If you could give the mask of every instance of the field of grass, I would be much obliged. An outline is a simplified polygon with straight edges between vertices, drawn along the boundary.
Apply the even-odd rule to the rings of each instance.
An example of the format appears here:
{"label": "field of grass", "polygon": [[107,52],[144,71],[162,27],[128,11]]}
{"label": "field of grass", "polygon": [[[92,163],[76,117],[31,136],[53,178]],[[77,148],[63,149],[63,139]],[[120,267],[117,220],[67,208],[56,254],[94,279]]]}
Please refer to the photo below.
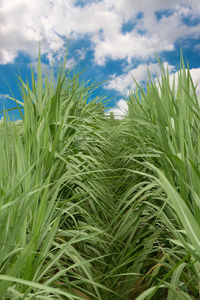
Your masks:
{"label": "field of grass", "polygon": [[200,102],[189,72],[181,58],[178,82],[170,82],[169,73],[160,65],[162,76],[157,81],[149,76],[145,90],[137,85],[135,93],[130,93],[127,116],[120,120],[105,114],[104,99],[95,99],[91,103],[87,101],[97,85],[89,86],[79,82],[78,76],[73,77],[61,67],[57,75],[56,83],[46,77],[43,85],[41,66],[39,61],[37,83],[32,75],[32,87],[21,80],[21,92],[23,96],[23,102],[17,102],[19,106],[24,108],[21,121],[14,122],[4,119],[0,124],[0,293],[0,299],[31,299],[134,300],[165,300],[199,299],[200,295]]}

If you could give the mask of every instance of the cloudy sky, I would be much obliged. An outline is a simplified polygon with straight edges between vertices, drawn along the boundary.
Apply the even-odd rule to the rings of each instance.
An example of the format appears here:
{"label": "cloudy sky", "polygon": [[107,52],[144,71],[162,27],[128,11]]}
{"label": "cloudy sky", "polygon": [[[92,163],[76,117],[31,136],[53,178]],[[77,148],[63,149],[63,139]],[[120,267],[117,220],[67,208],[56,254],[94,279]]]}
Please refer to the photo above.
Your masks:
{"label": "cloudy sky", "polygon": [[103,95],[111,99],[110,103],[114,108],[115,113],[119,114],[123,112],[126,106],[125,101],[129,91],[135,88],[131,75],[140,83],[145,80],[147,67],[148,67],[152,75],[159,72],[156,55],[157,53],[161,60],[171,73],[177,73],[181,46],[183,50],[185,61],[189,63],[194,83],[200,82],[200,0],[142,0],[138,1],[130,0],[33,0],[0,0],[0,110],[13,107],[15,103],[6,99],[4,95],[11,95],[11,91],[18,100],[20,98],[16,78],[19,72],[24,80],[30,80],[30,69],[31,63],[36,72],[39,43],[40,41],[42,57],[42,65],[44,72],[49,72],[49,67],[53,56],[55,65],[62,59],[68,42],[68,57],[67,68],[73,68],[76,73],[86,69],[80,78],[85,81],[89,79],[93,82],[107,81],[97,90],[99,95]]}

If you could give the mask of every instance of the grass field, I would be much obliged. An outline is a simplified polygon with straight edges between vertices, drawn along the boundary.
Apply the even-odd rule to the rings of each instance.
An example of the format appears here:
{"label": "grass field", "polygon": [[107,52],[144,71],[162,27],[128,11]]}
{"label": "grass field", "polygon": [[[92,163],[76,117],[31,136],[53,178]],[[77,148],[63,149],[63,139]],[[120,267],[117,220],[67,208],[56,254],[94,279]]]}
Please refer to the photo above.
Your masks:
{"label": "grass field", "polygon": [[24,101],[16,103],[23,108],[22,121],[12,122],[4,117],[0,124],[0,245],[0,299],[42,299],[133,300],[165,300],[199,299],[200,295],[200,105],[189,71],[181,58],[178,82],[171,82],[168,72],[160,65],[162,76],[156,80],[149,76],[145,90],[137,85],[135,92],[129,95],[127,116],[120,120],[105,114],[104,99],[95,99],[91,102],[86,101],[96,86],[89,86],[79,82],[78,75],[73,77],[64,71],[65,61],[58,72],[56,83],[46,77],[43,84],[41,66],[39,58],[37,81],[32,77],[31,87],[21,80],[21,91]]}

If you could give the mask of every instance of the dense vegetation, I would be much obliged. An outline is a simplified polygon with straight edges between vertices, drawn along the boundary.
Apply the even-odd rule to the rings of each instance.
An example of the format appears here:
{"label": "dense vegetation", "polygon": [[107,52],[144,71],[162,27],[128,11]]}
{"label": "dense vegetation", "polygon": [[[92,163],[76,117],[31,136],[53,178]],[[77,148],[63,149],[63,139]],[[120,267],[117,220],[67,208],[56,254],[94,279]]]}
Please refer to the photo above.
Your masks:
{"label": "dense vegetation", "polygon": [[19,106],[24,108],[21,121],[11,122],[5,116],[0,125],[0,244],[0,299],[86,299],[111,300],[151,299],[160,300],[199,299],[200,291],[200,120],[200,104],[189,72],[181,59],[178,82],[170,82],[169,74],[160,65],[162,77],[154,80],[149,76],[145,90],[137,85],[135,92],[130,94],[127,116],[120,120],[104,113],[104,100],[98,99],[88,103],[88,98],[96,87],[79,83],[78,76],[70,77],[70,73],[64,70],[65,62],[58,73],[56,83],[46,77],[43,84],[40,60],[39,58],[37,83],[33,75],[31,88],[21,80],[21,92],[23,96],[23,102],[16,100]]}

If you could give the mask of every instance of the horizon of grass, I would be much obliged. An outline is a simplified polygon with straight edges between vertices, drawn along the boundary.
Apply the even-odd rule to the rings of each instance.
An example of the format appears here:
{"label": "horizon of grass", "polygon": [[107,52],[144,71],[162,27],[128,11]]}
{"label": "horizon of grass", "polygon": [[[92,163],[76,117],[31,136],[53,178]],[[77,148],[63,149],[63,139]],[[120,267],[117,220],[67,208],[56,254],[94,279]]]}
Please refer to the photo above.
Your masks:
{"label": "horizon of grass", "polygon": [[[120,120],[105,114],[104,99],[87,100],[97,85],[89,86],[79,82],[79,76],[65,71],[66,57],[57,74],[56,83],[52,77],[43,79],[39,54],[37,83],[32,72],[32,80],[31,87],[20,79],[23,102],[17,102],[22,121],[12,122],[4,110],[4,118],[0,124],[1,147],[0,170],[0,193],[1,197],[0,212],[0,299],[84,299],[149,300],[198,299],[200,295],[200,165],[200,112],[199,101],[190,73],[181,56],[178,81],[170,83],[169,74],[160,63],[161,77],[155,80],[149,75],[145,90],[136,83],[136,91],[130,93],[127,116]],[[22,114],[20,106],[25,110]]]}

